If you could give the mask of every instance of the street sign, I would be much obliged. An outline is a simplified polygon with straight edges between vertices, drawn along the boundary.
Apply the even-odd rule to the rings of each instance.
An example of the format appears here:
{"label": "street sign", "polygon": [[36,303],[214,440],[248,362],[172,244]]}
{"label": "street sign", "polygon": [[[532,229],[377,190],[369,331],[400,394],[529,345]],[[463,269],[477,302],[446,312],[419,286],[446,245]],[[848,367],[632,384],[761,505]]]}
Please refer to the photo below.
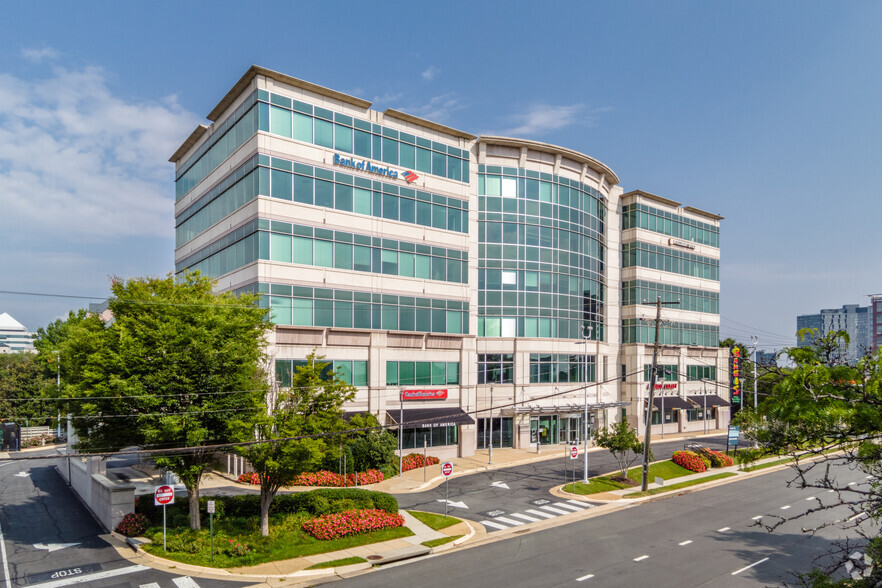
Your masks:
{"label": "street sign", "polygon": [[443,476],[448,477],[453,474],[453,466],[452,462],[445,462],[442,466],[441,471]]}
{"label": "street sign", "polygon": [[208,501],[207,502],[207,511],[210,515],[211,514],[215,513],[215,501],[211,500],[210,500]]}
{"label": "street sign", "polygon": [[730,426],[728,429],[728,443],[737,443],[739,439],[740,435],[740,427],[736,426]]}
{"label": "street sign", "polygon": [[174,504],[174,489],[170,486],[164,485],[156,488],[154,494],[154,502],[155,506],[167,505]]}
{"label": "street sign", "polygon": [[575,460],[578,456],[578,446],[574,445],[570,447],[570,449],[569,454],[571,459]]}

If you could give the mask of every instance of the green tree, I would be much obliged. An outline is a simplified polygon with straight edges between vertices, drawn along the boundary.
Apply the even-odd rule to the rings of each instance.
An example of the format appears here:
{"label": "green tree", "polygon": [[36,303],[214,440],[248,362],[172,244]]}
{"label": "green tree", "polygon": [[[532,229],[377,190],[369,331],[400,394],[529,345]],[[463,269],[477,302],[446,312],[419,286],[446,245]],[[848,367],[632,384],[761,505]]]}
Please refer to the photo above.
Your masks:
{"label": "green tree", "polygon": [[134,445],[165,449],[181,447],[181,451],[155,458],[156,464],[176,474],[188,490],[191,528],[200,529],[199,484],[214,455],[212,446],[230,442],[229,419],[261,410],[257,402],[268,385],[262,366],[266,332],[270,328],[265,309],[257,308],[257,295],[213,294],[213,281],[195,271],[176,280],[174,276],[125,280],[113,279],[109,306],[114,318],[106,323],[96,316],[71,315],[66,322],[45,330],[46,349],[59,348],[66,380],[65,391],[70,400],[75,429],[80,439],[76,449],[86,452],[111,451]]}
{"label": "green tree", "polygon": [[[856,564],[850,556],[857,550],[871,554],[870,561],[877,561],[882,554],[882,546],[877,527],[864,524],[882,516],[882,373],[882,356],[863,357],[856,365],[847,365],[841,353],[842,345],[848,336],[842,331],[814,338],[812,346],[786,349],[786,354],[796,366],[783,373],[772,395],[761,404],[757,413],[746,411],[736,417],[744,429],[769,453],[788,453],[795,457],[794,478],[789,484],[801,488],[825,489],[824,500],[815,499],[807,511],[788,517],[773,515],[764,518],[762,524],[771,531],[788,521],[803,518],[828,509],[843,508],[850,510],[853,516],[823,517],[823,521],[804,528],[807,532],[815,533],[828,526],[838,526],[852,537],[834,545],[834,563],[807,577],[807,582],[820,586],[876,586],[882,579],[882,571],[874,563],[861,568],[859,584],[850,579],[846,585],[826,578],[841,567],[852,573]],[[867,489],[850,486],[839,475],[856,468],[872,477]]]}
{"label": "green tree", "polygon": [[[355,388],[344,381],[334,371],[322,373],[327,365],[314,351],[307,357],[307,365],[298,367],[288,388],[270,392],[266,397],[266,405],[272,409],[266,413],[254,413],[252,418],[238,419],[234,425],[239,441],[259,441],[256,443],[236,448],[236,452],[248,460],[260,480],[260,527],[262,536],[269,536],[269,510],[275,496],[280,488],[289,485],[302,473],[316,470],[320,466],[329,450],[338,447],[340,439],[335,433],[341,433],[347,426],[343,418],[342,404],[354,398]],[[307,437],[292,440],[291,437]]]}
{"label": "green tree", "polygon": [[[627,470],[638,460],[642,458],[644,444],[639,441],[635,430],[628,426],[624,420],[604,429],[598,430],[595,434],[595,442],[598,446],[608,449],[618,464],[622,479],[627,478]],[[650,448],[650,461],[652,457]]]}
{"label": "green tree", "polygon": [[41,399],[46,388],[55,388],[55,379],[49,379],[44,376],[44,370],[33,353],[21,353],[0,354],[0,418],[17,422],[23,426],[47,424],[53,416],[54,404]]}
{"label": "green tree", "polygon": [[362,415],[354,415],[349,422],[349,428],[354,429],[372,429],[372,430],[353,433],[346,447],[353,458],[353,471],[362,472],[371,469],[381,470],[387,477],[397,473],[398,456],[397,458],[398,443],[396,437],[386,430],[379,427],[379,423],[376,417],[368,412]]}

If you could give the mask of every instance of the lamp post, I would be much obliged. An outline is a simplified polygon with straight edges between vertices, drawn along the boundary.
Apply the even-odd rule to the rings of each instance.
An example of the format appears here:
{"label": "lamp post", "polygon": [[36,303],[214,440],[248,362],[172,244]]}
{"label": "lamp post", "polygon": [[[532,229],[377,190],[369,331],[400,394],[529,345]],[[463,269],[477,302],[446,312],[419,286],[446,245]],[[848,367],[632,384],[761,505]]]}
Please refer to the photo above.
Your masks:
{"label": "lamp post", "polygon": [[[57,390],[56,392],[58,397],[60,397],[60,352],[55,349],[57,374],[56,381]],[[58,412],[57,428],[57,432],[56,439],[60,439],[61,435],[60,410]]]}
{"label": "lamp post", "polygon": [[492,464],[493,435],[493,387],[491,384],[490,389],[490,407],[489,430],[489,451],[488,464]]}
{"label": "lamp post", "polygon": [[585,351],[584,358],[584,394],[583,437],[584,464],[583,479],[583,483],[589,483],[588,474],[588,457],[587,448],[589,424],[588,423],[588,385],[589,381],[588,376],[588,342],[593,332],[593,326],[587,325],[587,332],[584,336]]}

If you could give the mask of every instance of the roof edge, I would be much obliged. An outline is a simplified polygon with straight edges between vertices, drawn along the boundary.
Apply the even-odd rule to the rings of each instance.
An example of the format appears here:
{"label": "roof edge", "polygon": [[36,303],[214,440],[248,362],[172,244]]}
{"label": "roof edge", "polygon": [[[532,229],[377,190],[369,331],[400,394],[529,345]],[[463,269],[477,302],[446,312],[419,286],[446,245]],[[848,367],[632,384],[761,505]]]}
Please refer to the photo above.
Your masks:
{"label": "roof edge", "polygon": [[638,189],[626,193],[621,196],[621,200],[629,196],[642,196],[673,207],[681,207],[682,203],[675,201],[642,190]]}
{"label": "roof edge", "polygon": [[450,135],[459,138],[465,139],[470,141],[476,139],[476,136],[462,131],[409,114],[388,107],[384,112],[384,116],[401,120],[402,121],[414,124]]}
{"label": "roof edge", "polygon": [[286,84],[305,90],[361,108],[370,108],[372,102],[334,90],[259,66],[253,64],[224,97],[207,116],[208,120],[215,122],[232,103],[238,95],[242,93],[256,76],[261,75]]}
{"label": "roof edge", "polygon": [[483,135],[478,138],[478,142],[483,142],[508,146],[531,146],[538,150],[542,150],[551,153],[565,155],[575,160],[586,164],[595,171],[605,176],[607,182],[610,186],[619,184],[620,180],[616,173],[612,169],[595,158],[574,150],[568,148],[529,139],[521,139],[510,137]]}
{"label": "roof edge", "polygon": [[683,209],[689,212],[707,217],[718,221],[724,219],[724,217],[720,215],[702,210],[691,206],[687,206]]}
{"label": "roof edge", "polygon": [[177,163],[184,154],[191,149],[208,130],[208,126],[200,123],[189,136],[181,145],[169,159],[168,161],[172,163]]}

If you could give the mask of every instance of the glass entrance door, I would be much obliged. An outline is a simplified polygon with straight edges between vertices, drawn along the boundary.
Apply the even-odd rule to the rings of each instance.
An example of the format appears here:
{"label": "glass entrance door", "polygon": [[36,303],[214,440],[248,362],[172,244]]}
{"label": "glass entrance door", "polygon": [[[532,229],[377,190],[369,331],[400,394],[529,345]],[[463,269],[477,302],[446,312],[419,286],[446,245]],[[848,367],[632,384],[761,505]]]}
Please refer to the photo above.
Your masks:
{"label": "glass entrance door", "polygon": [[540,444],[555,444],[559,442],[558,437],[558,415],[542,415],[538,417],[538,434]]}

